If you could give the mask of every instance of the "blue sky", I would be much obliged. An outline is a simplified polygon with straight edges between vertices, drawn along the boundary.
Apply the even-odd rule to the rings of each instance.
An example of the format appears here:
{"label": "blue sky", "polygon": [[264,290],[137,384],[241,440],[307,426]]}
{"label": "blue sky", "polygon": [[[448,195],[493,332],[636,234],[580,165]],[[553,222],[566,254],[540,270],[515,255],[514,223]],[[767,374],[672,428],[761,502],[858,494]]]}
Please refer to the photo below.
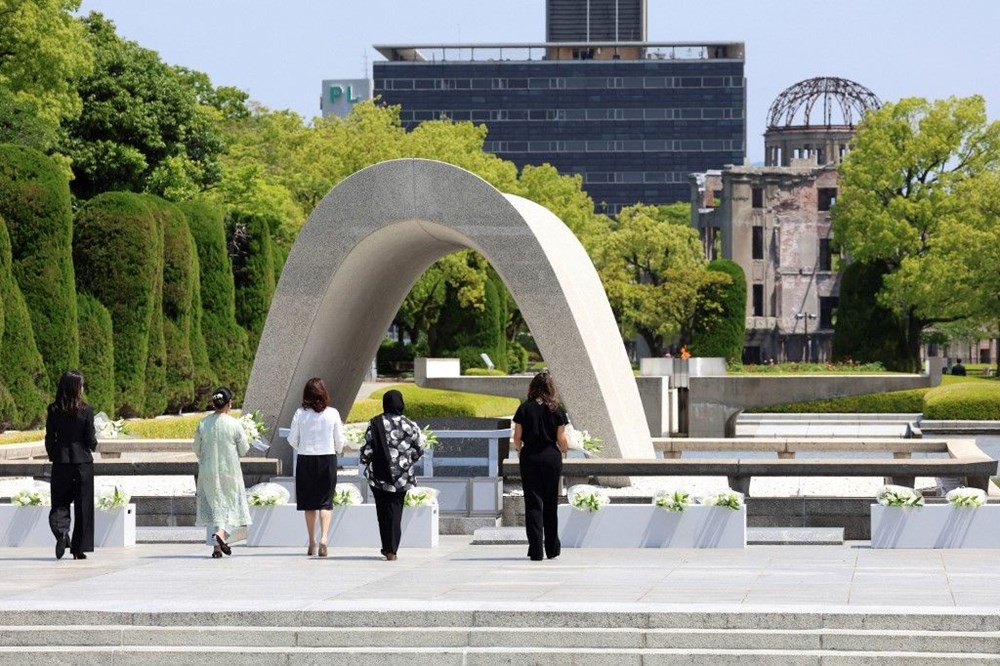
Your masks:
{"label": "blue sky", "polygon": [[[885,101],[911,96],[934,98],[980,94],[986,98],[990,118],[1000,118],[1000,79],[994,69],[1000,61],[1000,41],[995,34],[1000,21],[1000,0],[744,0],[649,0],[648,38],[652,41],[734,40],[746,42],[748,99],[748,156],[754,162],[763,160],[763,132],[768,107],[782,89],[813,76],[840,76],[866,85]],[[381,57],[370,47],[374,44],[541,42],[545,38],[544,0],[281,0],[83,0],[82,12],[99,11],[115,22],[121,35],[159,52],[166,62],[206,72],[216,85],[234,85],[248,91],[254,99],[272,108],[289,108],[308,118],[317,115],[322,79],[370,76],[371,62]]]}

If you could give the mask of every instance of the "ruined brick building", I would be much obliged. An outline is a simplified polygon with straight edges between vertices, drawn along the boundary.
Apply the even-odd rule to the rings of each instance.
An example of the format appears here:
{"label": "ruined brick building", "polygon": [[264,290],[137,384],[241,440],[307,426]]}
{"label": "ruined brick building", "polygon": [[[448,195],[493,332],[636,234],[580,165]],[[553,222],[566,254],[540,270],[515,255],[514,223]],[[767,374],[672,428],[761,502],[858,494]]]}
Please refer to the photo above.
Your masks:
{"label": "ruined brick building", "polygon": [[740,264],[746,274],[748,289],[744,362],[823,360],[829,359],[839,290],[839,259],[832,245],[830,209],[838,194],[838,163],[847,152],[856,127],[866,109],[879,107],[880,101],[868,88],[841,78],[823,77],[800,82],[783,91],[770,107],[765,135],[765,167],[732,166],[691,176],[692,223],[700,232],[707,258],[728,258]]}

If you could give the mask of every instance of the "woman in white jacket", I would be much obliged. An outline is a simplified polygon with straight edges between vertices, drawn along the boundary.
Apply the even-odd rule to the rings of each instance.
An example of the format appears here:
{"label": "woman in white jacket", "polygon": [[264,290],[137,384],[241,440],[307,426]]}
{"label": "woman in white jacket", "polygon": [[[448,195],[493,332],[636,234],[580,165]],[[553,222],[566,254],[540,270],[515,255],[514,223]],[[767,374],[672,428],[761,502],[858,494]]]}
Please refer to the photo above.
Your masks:
{"label": "woman in white jacket", "polygon": [[[337,477],[337,455],[342,452],[344,436],[342,422],[337,410],[329,406],[329,394],[322,378],[311,378],[306,384],[303,391],[302,407],[296,410],[291,425],[288,442],[297,452],[295,481],[297,509],[305,512],[305,520],[308,534],[308,556],[327,557],[327,541]],[[320,519],[320,528],[318,548],[315,530],[317,513]]]}

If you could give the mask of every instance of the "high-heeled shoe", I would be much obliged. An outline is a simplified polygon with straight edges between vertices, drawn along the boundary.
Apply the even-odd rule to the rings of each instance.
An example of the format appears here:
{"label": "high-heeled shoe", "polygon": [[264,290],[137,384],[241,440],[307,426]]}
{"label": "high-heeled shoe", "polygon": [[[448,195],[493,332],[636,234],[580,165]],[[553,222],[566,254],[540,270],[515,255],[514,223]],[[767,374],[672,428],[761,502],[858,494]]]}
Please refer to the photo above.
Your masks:
{"label": "high-heeled shoe", "polygon": [[216,533],[215,538],[222,553],[226,555],[231,555],[231,547]]}
{"label": "high-heeled shoe", "polygon": [[83,552],[75,552],[71,551],[74,560],[83,560],[87,559],[87,555]]}
{"label": "high-heeled shoe", "polygon": [[307,556],[311,557],[316,555],[316,546],[314,543],[313,545],[309,545],[307,551]]}
{"label": "high-heeled shoe", "polygon": [[218,559],[223,557],[222,552],[219,550],[213,550],[212,555],[213,560],[214,559]]}
{"label": "high-heeled shoe", "polygon": [[320,543],[318,549],[318,557],[327,557],[328,553],[328,548],[327,544]]}

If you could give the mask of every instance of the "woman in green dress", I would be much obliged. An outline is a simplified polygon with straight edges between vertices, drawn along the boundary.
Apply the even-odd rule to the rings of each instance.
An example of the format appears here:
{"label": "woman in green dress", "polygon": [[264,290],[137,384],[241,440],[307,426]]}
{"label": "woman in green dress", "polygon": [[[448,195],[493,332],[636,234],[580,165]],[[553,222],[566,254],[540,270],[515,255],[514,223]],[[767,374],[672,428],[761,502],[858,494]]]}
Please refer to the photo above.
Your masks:
{"label": "woman in green dress", "polygon": [[215,412],[205,417],[199,422],[194,438],[193,447],[199,462],[196,498],[196,526],[206,526],[206,543],[213,546],[212,558],[221,558],[223,554],[232,555],[227,540],[235,527],[250,524],[251,520],[239,458],[249,450],[249,442],[239,422],[228,413],[232,406],[232,396],[229,390],[223,387],[214,392],[211,399]]}

